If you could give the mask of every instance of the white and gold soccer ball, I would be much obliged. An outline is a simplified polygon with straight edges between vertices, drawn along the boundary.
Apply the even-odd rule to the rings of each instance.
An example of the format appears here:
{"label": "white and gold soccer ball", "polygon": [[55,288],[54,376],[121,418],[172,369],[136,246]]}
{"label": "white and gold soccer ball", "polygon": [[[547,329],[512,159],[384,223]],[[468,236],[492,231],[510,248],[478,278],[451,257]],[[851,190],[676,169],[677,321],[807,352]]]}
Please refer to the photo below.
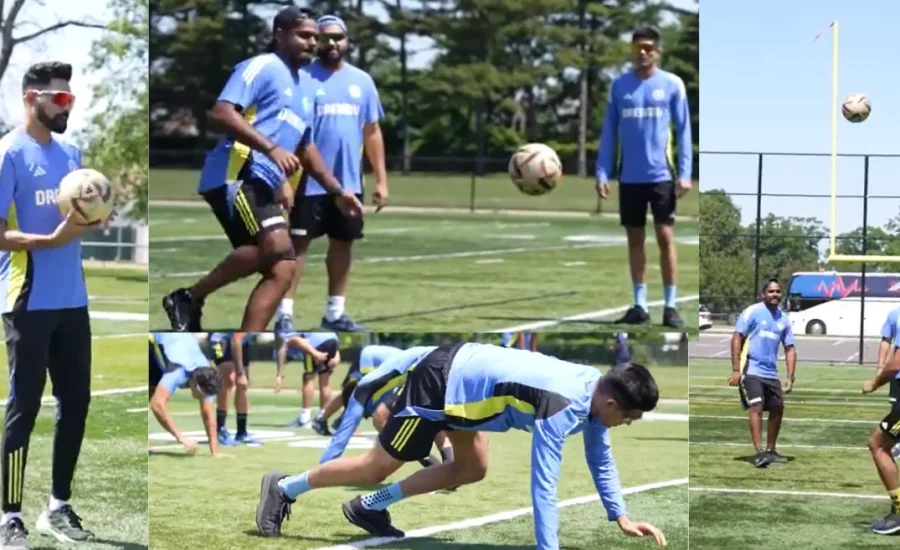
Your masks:
{"label": "white and gold soccer ball", "polygon": [[114,204],[114,192],[112,184],[104,175],[94,169],[78,169],[67,174],[61,181],[58,192],[58,205],[63,216],[68,216],[69,212],[74,212],[74,216],[79,224],[87,225],[106,220],[112,212]]}
{"label": "white and gold soccer ball", "polygon": [[866,95],[859,93],[848,94],[842,104],[842,113],[845,119],[851,122],[857,123],[865,121],[869,116],[871,112],[871,105],[869,100]]}
{"label": "white and gold soccer ball", "polygon": [[562,177],[562,165],[556,152],[547,145],[538,143],[530,143],[519,148],[510,159],[508,169],[511,180],[519,190],[528,195],[543,195],[555,189]]}

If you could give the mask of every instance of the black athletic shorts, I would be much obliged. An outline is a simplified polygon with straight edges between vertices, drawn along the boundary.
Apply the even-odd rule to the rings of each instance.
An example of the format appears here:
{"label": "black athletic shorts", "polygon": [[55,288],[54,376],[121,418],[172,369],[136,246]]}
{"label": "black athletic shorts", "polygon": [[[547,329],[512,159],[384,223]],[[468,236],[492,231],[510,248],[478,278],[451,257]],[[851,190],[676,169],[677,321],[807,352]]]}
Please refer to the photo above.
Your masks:
{"label": "black athletic shorts", "polygon": [[[218,367],[225,363],[232,363],[234,360],[232,348],[232,339],[229,337],[215,342],[210,341],[209,345],[213,358],[214,364]],[[244,368],[249,368],[251,363],[249,351],[249,342],[245,340],[242,346],[242,357]]]}
{"label": "black athletic shorts", "polygon": [[[434,439],[438,432],[451,429],[443,418],[448,375],[454,357],[464,343],[439,347],[424,357],[413,370],[409,372],[407,381],[400,391],[391,409],[391,415],[379,435],[379,442],[386,452],[398,460],[406,462],[419,460],[429,456]],[[440,412],[442,420],[438,421],[430,420],[419,415],[414,409],[426,409]]]}
{"label": "black athletic shorts", "polygon": [[245,177],[249,164],[249,160],[238,176],[242,181],[234,199],[233,207],[229,209],[228,198],[229,186],[224,185],[203,193],[203,197],[207,201],[227,236],[233,248],[258,244],[260,234],[276,229],[286,229],[288,224],[281,205],[276,200],[275,190],[267,183],[253,176]]}
{"label": "black athletic shorts", "polygon": [[149,371],[148,375],[149,387],[154,388],[158,385],[165,372],[165,366],[158,354],[155,344],[152,340],[149,343]]}
{"label": "black athletic shorts", "polygon": [[623,227],[645,228],[648,205],[653,216],[654,224],[673,225],[675,221],[676,203],[675,186],[672,181],[654,183],[619,184],[619,200],[620,222]]}
{"label": "black athletic shorts", "polygon": [[880,426],[884,434],[895,440],[900,440],[900,380],[896,379],[890,380],[889,393],[892,407],[888,415],[881,421]]}
{"label": "black athletic shorts", "polygon": [[742,406],[745,410],[757,404],[762,403],[764,410],[768,411],[783,405],[782,390],[780,380],[763,378],[752,375],[744,375],[741,379],[739,386],[741,402]]}
{"label": "black athletic shorts", "polygon": [[304,375],[315,375],[330,374],[334,369],[328,366],[328,362],[335,357],[338,351],[338,341],[334,340],[329,340],[319,345],[316,349],[321,352],[327,354],[327,359],[325,363],[316,363],[311,356],[306,355],[304,359]]}
{"label": "black athletic shorts", "polygon": [[[303,196],[304,187],[302,183],[298,189],[290,216],[290,229],[292,237],[303,237],[309,239],[315,239],[324,235],[339,241],[355,241],[363,238],[363,217],[350,218],[345,215],[336,204],[336,197],[329,195]],[[358,193],[357,198],[362,202],[364,196]]]}

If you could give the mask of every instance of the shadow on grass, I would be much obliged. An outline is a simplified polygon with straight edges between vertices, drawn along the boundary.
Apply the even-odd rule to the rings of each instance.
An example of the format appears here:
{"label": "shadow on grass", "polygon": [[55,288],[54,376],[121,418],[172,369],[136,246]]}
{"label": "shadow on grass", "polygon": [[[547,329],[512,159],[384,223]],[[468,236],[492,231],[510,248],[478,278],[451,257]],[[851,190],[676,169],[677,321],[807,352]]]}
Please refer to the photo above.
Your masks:
{"label": "shadow on grass", "polygon": [[[401,539],[385,538],[380,539],[378,545],[373,547],[377,548],[389,544],[391,548],[407,550],[466,550],[487,549],[510,550],[534,550],[534,545],[504,544],[468,543],[455,542],[436,537],[428,537]],[[334,538],[312,537],[299,534],[295,535],[289,534],[280,537],[295,541],[302,541],[320,544],[334,545],[351,544],[376,538],[370,535],[361,535],[356,537],[342,538]],[[246,530],[244,534],[254,537],[262,537],[256,530]]]}

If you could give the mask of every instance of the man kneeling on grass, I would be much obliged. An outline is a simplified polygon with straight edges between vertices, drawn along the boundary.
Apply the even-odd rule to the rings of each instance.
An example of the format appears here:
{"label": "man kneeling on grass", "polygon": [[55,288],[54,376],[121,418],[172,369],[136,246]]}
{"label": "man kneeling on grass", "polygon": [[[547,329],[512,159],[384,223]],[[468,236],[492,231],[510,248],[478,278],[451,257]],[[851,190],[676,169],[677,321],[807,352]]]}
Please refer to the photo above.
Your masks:
{"label": "man kneeling on grass", "polygon": [[192,456],[196,453],[197,447],[195,442],[181,433],[175,424],[168,410],[168,402],[172,394],[179,388],[189,387],[193,397],[200,402],[200,412],[207,435],[212,456],[222,456],[217,447],[216,419],[214,402],[217,394],[221,387],[221,380],[217,371],[209,365],[209,361],[203,353],[193,333],[155,333],[150,335],[150,369],[149,376],[150,408],[159,423],[180,443],[184,446],[187,453]]}
{"label": "man kneeling on grass", "polygon": [[264,536],[278,536],[296,498],[314,488],[380,483],[406,463],[427,457],[437,432],[446,431],[454,450],[454,460],[419,471],[372,494],[355,498],[341,506],[347,520],[376,536],[403,537],[404,533],[393,526],[387,507],[406,498],[483,480],[487,472],[488,432],[504,432],[514,428],[533,432],[531,460],[535,534],[539,550],[559,549],[558,530],[557,488],[563,444],[569,434],[584,432],[585,458],[609,520],[616,521],[621,530],[631,536],[653,535],[659,545],[666,545],[662,532],[650,524],[635,522],[628,519],[607,429],[639,419],[645,411],[654,410],[659,398],[655,380],[645,367],[634,364],[618,366],[603,376],[596,368],[569,363],[543,354],[482,344],[466,343],[439,347],[423,358],[411,371],[374,448],[366,454],[340,457],[294,477],[271,471],[263,477],[256,517],[258,531]]}

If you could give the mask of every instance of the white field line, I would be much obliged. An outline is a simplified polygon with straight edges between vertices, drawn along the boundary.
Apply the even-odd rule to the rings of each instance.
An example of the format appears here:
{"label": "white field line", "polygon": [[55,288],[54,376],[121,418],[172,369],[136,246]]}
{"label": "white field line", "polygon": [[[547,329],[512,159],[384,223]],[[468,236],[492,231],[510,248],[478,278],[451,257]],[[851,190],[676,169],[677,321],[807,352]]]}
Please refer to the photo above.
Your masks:
{"label": "white field line", "polygon": [[[104,390],[100,390],[91,392],[91,397],[96,397],[112,395],[130,394],[131,393],[147,392],[147,386],[138,386],[140,387],[120,388]],[[44,396],[41,401],[42,404],[52,404],[56,403],[56,398],[53,396]],[[8,396],[2,398],[2,402],[0,402],[0,407],[5,408]]]}
{"label": "white field line", "polygon": [[[874,426],[879,422],[879,419],[867,420],[843,419],[815,418],[798,418],[784,417],[783,424],[796,422],[807,423],[847,424],[868,424]],[[708,415],[703,415],[691,414],[690,418],[695,419],[699,418],[708,419],[747,420],[748,416]]]}
{"label": "white field line", "polygon": [[[867,451],[869,447],[861,446],[845,446],[823,445],[786,444],[785,444],[778,443],[778,448],[790,448],[816,450],[840,450]],[[713,446],[736,447],[744,447],[750,449],[753,447],[748,443],[727,442],[713,441],[690,441],[689,445],[704,445]]]}
{"label": "white field line", "polygon": [[[573,322],[597,319],[608,316],[623,313],[633,306],[631,305],[616,307],[593,311],[565,317],[554,320],[536,322],[488,331],[489,332],[513,332],[533,330],[558,325],[567,322]],[[699,301],[699,295],[693,295],[691,296],[685,296],[675,300],[679,303],[684,302]],[[662,300],[653,302],[649,302],[647,306],[652,307],[662,306],[665,302]]]}
{"label": "white field line", "polygon": [[778,490],[746,489],[717,488],[695,487],[690,487],[689,491],[743,494],[757,494],[776,495],[799,496],[808,496],[838,498],[845,498],[871,500],[886,500],[890,498],[885,495],[869,495],[845,493],[804,491]]}
{"label": "white field line", "polygon": [[[505,521],[532,514],[534,509],[528,507],[470,519],[452,523],[407,531],[402,539],[385,537],[375,537],[348,544],[319,548],[315,550],[351,550],[371,547],[394,542],[416,538],[427,537],[439,533],[473,528],[496,522]],[[634,494],[662,488],[687,485],[689,479],[683,478],[627,488],[622,491],[623,495]],[[598,494],[587,495],[587,496],[569,499],[558,502],[558,508],[562,508],[584,504],[599,500]]]}

